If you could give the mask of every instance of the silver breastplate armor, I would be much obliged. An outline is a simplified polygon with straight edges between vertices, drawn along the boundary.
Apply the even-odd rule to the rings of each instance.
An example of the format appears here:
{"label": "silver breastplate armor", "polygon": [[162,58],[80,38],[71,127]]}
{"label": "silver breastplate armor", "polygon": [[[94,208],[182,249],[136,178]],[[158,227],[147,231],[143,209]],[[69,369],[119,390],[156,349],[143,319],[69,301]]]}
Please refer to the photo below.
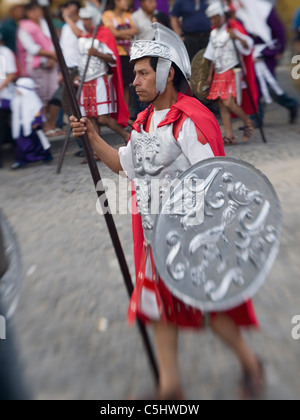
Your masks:
{"label": "silver breastplate armor", "polygon": [[[88,82],[104,75],[107,73],[107,66],[105,62],[97,57],[91,57],[85,79],[85,82]],[[79,38],[79,71],[80,77],[82,77],[85,69],[88,56],[88,51],[92,46],[92,38]],[[102,44],[98,40],[94,40],[94,47],[100,52],[102,52]]]}
{"label": "silver breastplate armor", "polygon": [[131,137],[134,167],[136,176],[134,181],[136,190],[139,213],[142,217],[144,235],[147,242],[151,244],[153,229],[156,217],[159,212],[160,206],[159,200],[161,200],[164,194],[168,189],[169,184],[183,172],[191,166],[187,158],[183,153],[179,145],[176,141],[173,135],[173,124],[159,128],[149,134],[142,129],[140,133],[133,131]]}
{"label": "silver breastplate armor", "polygon": [[235,67],[239,62],[235,49],[234,44],[229,34],[226,29],[217,30],[213,30],[211,35],[212,43],[214,49],[215,61],[215,70],[219,75]]}

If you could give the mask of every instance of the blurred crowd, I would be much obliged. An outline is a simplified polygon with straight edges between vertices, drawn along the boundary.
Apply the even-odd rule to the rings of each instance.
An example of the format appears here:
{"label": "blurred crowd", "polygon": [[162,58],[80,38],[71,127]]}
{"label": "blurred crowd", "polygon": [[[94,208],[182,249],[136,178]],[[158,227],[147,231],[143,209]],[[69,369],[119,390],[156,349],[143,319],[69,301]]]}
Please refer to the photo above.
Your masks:
{"label": "blurred crowd", "polygon": [[[53,8],[53,21],[59,37],[62,50],[75,90],[79,88],[82,79],[81,93],[78,98],[82,113],[90,118],[100,134],[101,126],[107,126],[116,132],[127,142],[129,128],[145,105],[140,103],[132,87],[134,77],[133,68],[130,62],[130,48],[133,40],[150,39],[154,38],[153,22],[158,22],[174,30],[184,41],[191,61],[209,45],[211,22],[206,13],[209,0],[115,0],[107,2],[100,27],[101,13],[101,0],[70,1]],[[0,81],[0,147],[5,142],[14,142],[15,160],[11,169],[17,169],[35,161],[51,162],[50,138],[65,134],[66,118],[71,112],[69,101],[48,27],[43,15],[43,11],[36,0],[10,0],[0,23],[0,63],[3,75]],[[223,0],[228,16],[241,22],[254,41],[257,82],[260,93],[260,115],[263,120],[264,106],[274,100],[289,111],[290,123],[295,122],[298,110],[298,102],[287,95],[277,83],[275,69],[286,47],[285,30],[271,2],[263,0]],[[295,14],[293,29],[295,33],[295,48],[300,49],[300,8]],[[79,141],[77,156],[85,156]],[[85,68],[89,57],[89,68]]]}

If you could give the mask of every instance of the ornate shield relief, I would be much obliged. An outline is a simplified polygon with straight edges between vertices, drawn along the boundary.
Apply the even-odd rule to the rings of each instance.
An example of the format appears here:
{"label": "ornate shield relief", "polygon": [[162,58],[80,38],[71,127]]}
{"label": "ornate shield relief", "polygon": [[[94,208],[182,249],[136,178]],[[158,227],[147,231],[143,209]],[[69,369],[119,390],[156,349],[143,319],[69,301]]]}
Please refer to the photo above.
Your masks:
{"label": "ornate shield relief", "polygon": [[[274,263],[278,253],[282,228],[282,215],[279,200],[269,180],[258,170],[246,162],[228,158],[213,158],[197,164],[181,175],[180,182],[163,202],[162,210],[156,220],[154,231],[153,248],[154,261],[160,275],[172,294],[188,305],[206,312],[229,310],[240,305],[254,295],[264,283]],[[195,188],[185,188],[186,180],[193,180]],[[198,216],[202,205],[204,219]],[[184,211],[173,212],[177,208],[184,209]],[[177,202],[181,200],[183,205]]]}

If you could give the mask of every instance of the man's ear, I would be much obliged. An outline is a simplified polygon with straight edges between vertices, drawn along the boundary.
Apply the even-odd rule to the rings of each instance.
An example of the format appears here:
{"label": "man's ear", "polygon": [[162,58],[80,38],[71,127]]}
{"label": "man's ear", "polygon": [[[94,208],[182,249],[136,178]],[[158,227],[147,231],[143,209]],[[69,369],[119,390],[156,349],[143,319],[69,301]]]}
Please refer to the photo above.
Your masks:
{"label": "man's ear", "polygon": [[169,82],[173,82],[175,75],[175,71],[173,67],[171,67],[169,72],[168,81]]}

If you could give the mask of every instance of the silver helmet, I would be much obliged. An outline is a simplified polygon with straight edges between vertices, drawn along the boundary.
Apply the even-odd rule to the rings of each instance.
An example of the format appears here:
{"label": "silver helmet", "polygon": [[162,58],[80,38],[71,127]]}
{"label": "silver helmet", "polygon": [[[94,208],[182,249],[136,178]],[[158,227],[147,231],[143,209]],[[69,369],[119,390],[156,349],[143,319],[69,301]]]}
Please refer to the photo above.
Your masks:
{"label": "silver helmet", "polygon": [[164,26],[158,23],[153,23],[152,26],[156,35],[152,41],[142,40],[133,42],[131,49],[130,56],[131,61],[135,61],[145,57],[158,57],[158,61],[156,73],[156,93],[161,94],[165,91],[167,80],[172,63],[175,63],[181,71],[183,76],[181,85],[179,90],[183,93],[190,93],[190,86],[188,80],[191,76],[191,65],[187,50],[181,39],[176,33]]}

